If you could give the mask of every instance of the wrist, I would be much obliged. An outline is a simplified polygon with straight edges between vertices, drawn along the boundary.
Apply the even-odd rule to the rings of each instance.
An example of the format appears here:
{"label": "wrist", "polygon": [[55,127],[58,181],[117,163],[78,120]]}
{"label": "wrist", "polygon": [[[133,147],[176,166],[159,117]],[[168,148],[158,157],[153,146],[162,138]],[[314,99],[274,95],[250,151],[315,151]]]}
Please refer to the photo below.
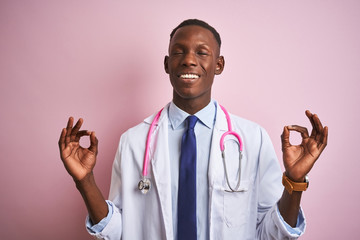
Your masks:
{"label": "wrist", "polygon": [[74,179],[74,180],[76,187],[80,192],[85,190],[94,185],[95,184],[95,180],[94,177],[93,172],[91,172],[84,176],[85,177],[80,180],[78,180]]}
{"label": "wrist", "polygon": [[306,179],[307,175],[305,176],[294,176],[290,174],[288,173],[290,172],[285,171],[284,173],[288,179],[289,179],[294,182],[304,182]]}

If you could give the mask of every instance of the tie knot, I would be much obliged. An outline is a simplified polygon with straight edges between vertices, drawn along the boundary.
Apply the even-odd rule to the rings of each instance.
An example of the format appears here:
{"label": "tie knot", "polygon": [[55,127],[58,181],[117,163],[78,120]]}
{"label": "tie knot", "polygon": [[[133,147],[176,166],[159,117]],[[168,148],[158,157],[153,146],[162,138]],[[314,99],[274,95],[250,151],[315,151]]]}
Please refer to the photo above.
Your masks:
{"label": "tie knot", "polygon": [[198,120],[198,118],[196,116],[192,115],[191,115],[187,117],[188,125],[188,129],[193,129],[195,125]]}

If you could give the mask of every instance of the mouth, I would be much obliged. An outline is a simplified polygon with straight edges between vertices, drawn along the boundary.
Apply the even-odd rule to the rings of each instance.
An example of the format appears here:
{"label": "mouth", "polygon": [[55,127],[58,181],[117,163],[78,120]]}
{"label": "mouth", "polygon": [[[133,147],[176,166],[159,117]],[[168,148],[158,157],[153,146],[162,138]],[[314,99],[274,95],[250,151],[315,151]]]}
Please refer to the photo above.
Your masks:
{"label": "mouth", "polygon": [[188,81],[196,80],[196,79],[200,78],[200,75],[192,73],[182,73],[184,74],[179,74],[178,77],[183,80]]}

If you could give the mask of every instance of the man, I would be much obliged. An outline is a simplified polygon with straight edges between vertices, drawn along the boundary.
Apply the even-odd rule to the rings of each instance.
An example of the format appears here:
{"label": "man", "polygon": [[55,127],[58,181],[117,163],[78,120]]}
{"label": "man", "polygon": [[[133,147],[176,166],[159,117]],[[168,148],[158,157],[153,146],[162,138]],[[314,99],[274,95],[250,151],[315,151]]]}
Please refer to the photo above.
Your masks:
{"label": "man", "polygon": [[[322,126],[318,116],[305,111],[313,127],[310,137],[306,128],[294,125],[284,127],[282,138],[283,159],[285,168],[283,179],[286,190],[281,185],[281,173],[272,144],[265,130],[256,124],[238,117],[231,115],[233,130],[239,134],[243,143],[243,149],[241,163],[237,160],[240,154],[236,151],[226,153],[226,166],[223,162],[219,144],[222,134],[228,130],[226,114],[217,102],[211,99],[211,90],[214,76],[222,73],[225,64],[224,57],[220,55],[221,40],[216,30],[203,21],[193,19],[184,21],[170,34],[169,55],[165,57],[164,66],[173,87],[173,100],[161,111],[155,130],[151,133],[150,154],[151,161],[148,173],[152,186],[148,194],[143,194],[137,188],[143,166],[146,138],[154,116],[147,118],[144,122],[129,130],[122,135],[113,166],[109,202],[105,200],[97,186],[92,171],[95,165],[97,150],[97,140],[94,132],[80,130],[83,120],[79,119],[73,128],[73,118],[70,117],[66,128],[62,130],[59,142],[61,158],[68,172],[73,178],[83,198],[89,213],[87,224],[88,232],[100,239],[292,239],[301,235],[305,227],[304,218],[300,206],[301,192],[307,188],[306,176],[327,144],[328,128]],[[289,131],[296,131],[302,134],[302,143],[296,147],[289,144]],[[86,150],[78,144],[82,136],[90,136],[91,146]],[[236,184],[235,191],[230,191]]]}

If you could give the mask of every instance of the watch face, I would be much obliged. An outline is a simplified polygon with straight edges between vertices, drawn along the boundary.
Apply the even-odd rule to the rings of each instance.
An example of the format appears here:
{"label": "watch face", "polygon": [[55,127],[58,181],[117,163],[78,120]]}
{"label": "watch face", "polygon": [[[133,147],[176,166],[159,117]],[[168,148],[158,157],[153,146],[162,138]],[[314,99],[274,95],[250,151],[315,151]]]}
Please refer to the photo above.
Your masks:
{"label": "watch face", "polygon": [[309,186],[309,178],[307,174],[305,177],[305,181],[307,184],[307,189]]}

